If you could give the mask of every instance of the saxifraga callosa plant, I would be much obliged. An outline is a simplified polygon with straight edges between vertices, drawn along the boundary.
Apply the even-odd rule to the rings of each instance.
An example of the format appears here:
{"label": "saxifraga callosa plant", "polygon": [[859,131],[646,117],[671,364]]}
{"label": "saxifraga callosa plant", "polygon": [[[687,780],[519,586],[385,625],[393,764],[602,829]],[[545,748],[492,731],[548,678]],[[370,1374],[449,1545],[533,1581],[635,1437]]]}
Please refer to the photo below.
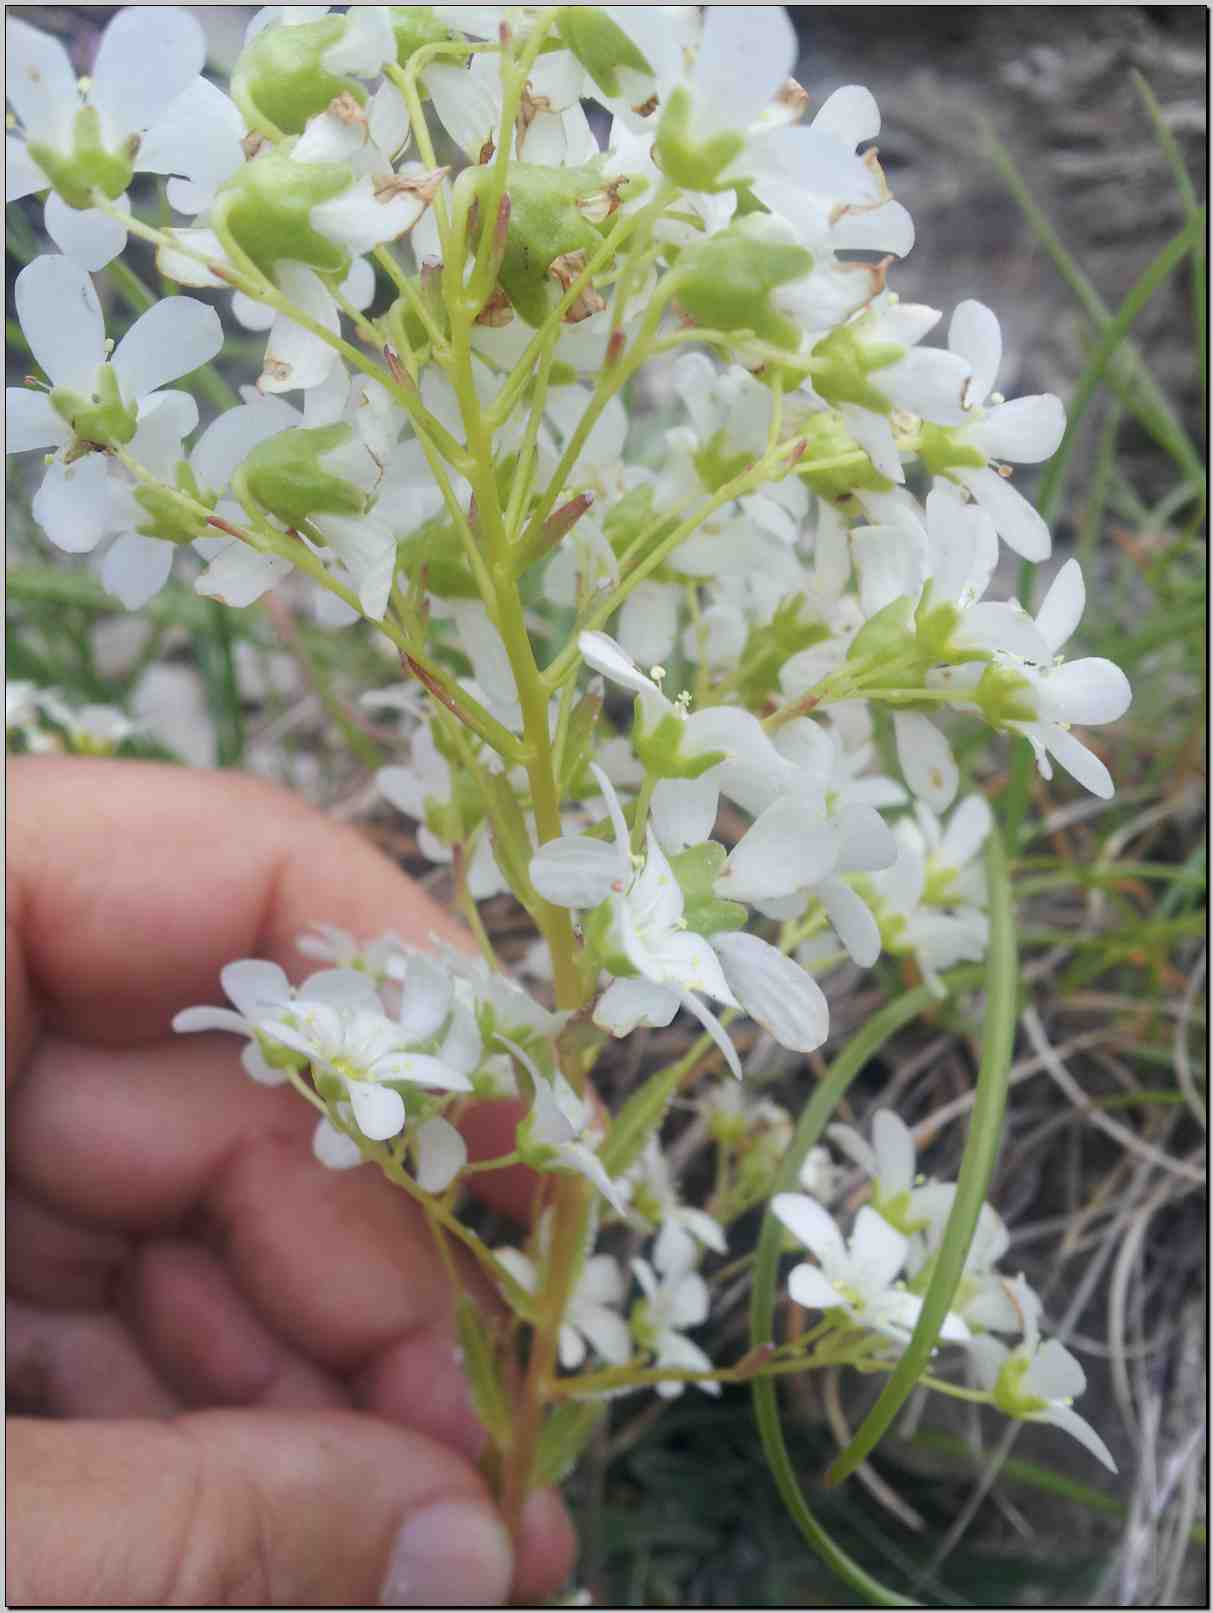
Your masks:
{"label": "saxifraga callosa plant", "polygon": [[[988,594],[1003,543],[1029,564],[1050,555],[1049,526],[1014,486],[1014,467],[1052,457],[1066,423],[1056,397],[1002,398],[998,318],[977,300],[951,312],[946,347],[926,345],[941,312],[899,301],[887,278],[914,234],[870,147],[880,118],[866,89],[839,89],[811,116],[783,8],[399,7],[267,7],[253,21],[226,94],[205,78],[199,25],[173,7],[118,13],[80,82],[59,42],[22,21],[9,22],[9,199],[45,194],[45,228],[61,253],[34,258],[16,280],[17,318],[43,380],[7,393],[9,450],[46,455],[33,515],[61,549],[100,553],[101,583],[131,609],[154,598],[183,548],[203,557],[197,593],[239,610],[296,572],[313,584],[333,631],[363,619],[391,641],[407,681],[364,698],[416,718],[408,759],[377,774],[383,795],[417,822],[425,856],[447,864],[481,959],[318,927],[301,945],[322,967],[298,985],[268,961],[232,960],[221,980],[231,1006],[183,1011],[177,1029],[239,1033],[248,1075],[316,1108],[315,1155],[334,1170],[372,1164],[418,1202],[444,1251],[468,1250],[501,1294],[502,1316],[457,1302],[464,1364],[491,1445],[485,1468],[514,1521],[530,1488],[568,1473],[613,1397],[753,1382],[767,1454],[803,1532],[846,1579],[876,1601],[890,1596],[837,1549],[803,1504],[778,1433],[776,1378],[845,1365],[889,1380],[835,1476],[858,1466],[915,1385],[1065,1430],[1109,1467],[1107,1446],[1073,1406],[1085,1380],[1075,1356],[1042,1335],[1039,1297],[1004,1260],[1008,1233],[985,1196],[997,1153],[1016,1007],[1016,959],[1003,833],[982,793],[962,793],[946,727],[958,711],[1105,799],[1114,782],[1074,729],[1116,721],[1129,708],[1129,682],[1110,660],[1063,657],[1085,607],[1080,564],[1067,561],[1035,613]],[[888,1035],[950,992],[984,990],[982,1062],[970,1135],[957,1183],[923,1179],[904,1121],[881,1109],[868,1135],[829,1122],[847,1084]],[[748,1094],[729,1023],[749,1018],[785,1049],[812,1054],[830,1035],[820,976],[846,958],[870,969],[883,954],[908,961],[924,982],[871,1021],[817,1086],[793,1139],[785,1112]],[[186,294],[164,296],[112,344],[90,276],[115,262],[130,236],[153,244],[163,279],[230,294],[233,319],[268,336],[260,374],[202,430],[194,397],[171,384],[208,366],[225,344],[216,307]],[[730,1227],[763,1205],[748,1352],[714,1363],[693,1339],[731,1262]],[[675,1065],[640,1073],[614,1114],[595,1093],[594,1065],[609,1042],[683,1013],[704,1033]],[[538,1211],[524,1248],[492,1247],[475,1231],[476,1178],[523,1163],[539,1175]],[[79,729],[79,749],[111,749],[118,731],[18,686],[6,724],[37,749]],[[530,963],[548,1007],[501,970],[477,903],[509,891],[539,932]],[[710,1198],[695,1206],[662,1147],[674,1102],[697,1110],[712,1158]],[[521,1099],[515,1146],[498,1159],[470,1159],[458,1122],[471,1102]],[[685,421],[655,442],[628,410],[647,381],[678,397]],[[168,176],[172,225],[139,218],[125,194],[136,172]],[[869,1179],[860,1209],[842,1205],[826,1138]],[[777,1258],[790,1250],[785,1325],[775,1337]],[[652,1239],[626,1268],[613,1250]]]}

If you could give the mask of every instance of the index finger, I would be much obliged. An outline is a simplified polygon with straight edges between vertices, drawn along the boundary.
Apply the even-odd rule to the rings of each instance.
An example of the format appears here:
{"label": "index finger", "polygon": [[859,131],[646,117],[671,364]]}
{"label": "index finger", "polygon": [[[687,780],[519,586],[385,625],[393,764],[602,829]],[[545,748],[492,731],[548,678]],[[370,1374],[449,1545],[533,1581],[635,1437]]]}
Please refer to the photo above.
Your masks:
{"label": "index finger", "polygon": [[261,956],[298,970],[297,936],[320,919],[368,936],[392,928],[406,941],[424,942],[435,932],[457,945],[467,945],[460,929],[419,888],[353,829],[336,823],[277,786],[242,775],[196,771],[160,764],[74,758],[18,758],[9,763],[7,1019],[11,1069],[21,1069],[42,1026],[84,1041],[127,1044],[164,1035],[175,1012],[186,1006],[220,1001],[218,971],[235,958]]}

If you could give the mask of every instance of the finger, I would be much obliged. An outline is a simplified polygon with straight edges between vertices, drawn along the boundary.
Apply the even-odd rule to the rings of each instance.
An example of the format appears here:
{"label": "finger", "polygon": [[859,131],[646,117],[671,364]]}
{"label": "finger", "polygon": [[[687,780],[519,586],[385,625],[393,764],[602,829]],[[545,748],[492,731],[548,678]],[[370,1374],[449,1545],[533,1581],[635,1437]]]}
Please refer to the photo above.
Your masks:
{"label": "finger", "polygon": [[462,934],[451,919],[354,829],[337,824],[278,787],[244,776],[156,765],[75,758],[19,758],[10,763],[8,833],[9,901],[14,937],[10,952],[9,1057],[20,1068],[39,1021],[87,1039],[127,1042],[164,1033],[174,1012],[185,1006],[215,1001],[219,969],[235,958],[264,955],[298,971],[297,936],[318,919],[370,936],[392,928],[405,940],[424,941],[434,931],[458,944]]}
{"label": "finger", "polygon": [[10,1407],[20,1411],[60,1417],[169,1417],[179,1410],[181,1405],[153,1370],[125,1327],[114,1315],[95,1312],[46,1311],[8,1299],[6,1303],[6,1361]]}
{"label": "finger", "polygon": [[43,1306],[89,1309],[104,1308],[131,1253],[131,1241],[120,1233],[84,1226],[26,1197],[10,1193],[6,1201],[6,1241],[5,1274],[7,1288],[17,1297]]}
{"label": "finger", "polygon": [[500,1605],[515,1575],[509,1537],[471,1466],[429,1440],[356,1413],[216,1412],[190,1413],[165,1425],[139,1422],[56,1424],[17,1420],[9,1425],[8,1595],[11,1602],[75,1606],[122,1605]]}
{"label": "finger", "polygon": [[121,1311],[153,1367],[188,1408],[258,1406],[281,1409],[347,1409],[351,1399],[336,1379],[277,1338],[255,1314],[221,1263],[203,1246],[180,1239],[158,1239],[142,1246],[134,1263]]}

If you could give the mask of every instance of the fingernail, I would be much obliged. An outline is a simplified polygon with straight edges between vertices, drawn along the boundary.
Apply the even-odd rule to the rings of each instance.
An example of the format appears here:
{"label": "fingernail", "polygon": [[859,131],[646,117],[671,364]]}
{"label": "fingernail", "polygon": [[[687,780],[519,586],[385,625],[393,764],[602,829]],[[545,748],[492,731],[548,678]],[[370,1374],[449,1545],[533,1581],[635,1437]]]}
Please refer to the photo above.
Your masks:
{"label": "fingernail", "polygon": [[513,1553],[509,1535],[502,1521],[486,1507],[473,1501],[454,1501],[437,1504],[411,1517],[397,1536],[379,1601],[388,1607],[504,1605],[513,1578]]}

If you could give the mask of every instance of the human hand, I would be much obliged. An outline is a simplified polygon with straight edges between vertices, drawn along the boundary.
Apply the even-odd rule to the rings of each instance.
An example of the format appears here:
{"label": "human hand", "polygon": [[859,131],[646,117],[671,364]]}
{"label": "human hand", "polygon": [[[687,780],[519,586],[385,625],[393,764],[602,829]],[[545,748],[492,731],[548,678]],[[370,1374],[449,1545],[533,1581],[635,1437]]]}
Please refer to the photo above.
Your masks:
{"label": "human hand", "polygon": [[169,1025],[177,1009],[213,999],[221,965],[240,956],[269,957],[298,973],[295,937],[317,918],[369,935],[392,927],[406,940],[454,933],[450,920],[363,839],[277,789],[244,777],[124,762],[31,758],[10,762],[8,857],[8,1354],[10,1402],[39,1415],[9,1419],[8,1600],[37,1604],[470,1605],[539,1600],[560,1588],[573,1554],[570,1524],[553,1492],[532,1496],[514,1550],[473,1463],[482,1441],[455,1352],[452,1296],[417,1209],[370,1168],[331,1173],[311,1158],[312,1110],[245,1077],[226,1037],[175,1037]]}

